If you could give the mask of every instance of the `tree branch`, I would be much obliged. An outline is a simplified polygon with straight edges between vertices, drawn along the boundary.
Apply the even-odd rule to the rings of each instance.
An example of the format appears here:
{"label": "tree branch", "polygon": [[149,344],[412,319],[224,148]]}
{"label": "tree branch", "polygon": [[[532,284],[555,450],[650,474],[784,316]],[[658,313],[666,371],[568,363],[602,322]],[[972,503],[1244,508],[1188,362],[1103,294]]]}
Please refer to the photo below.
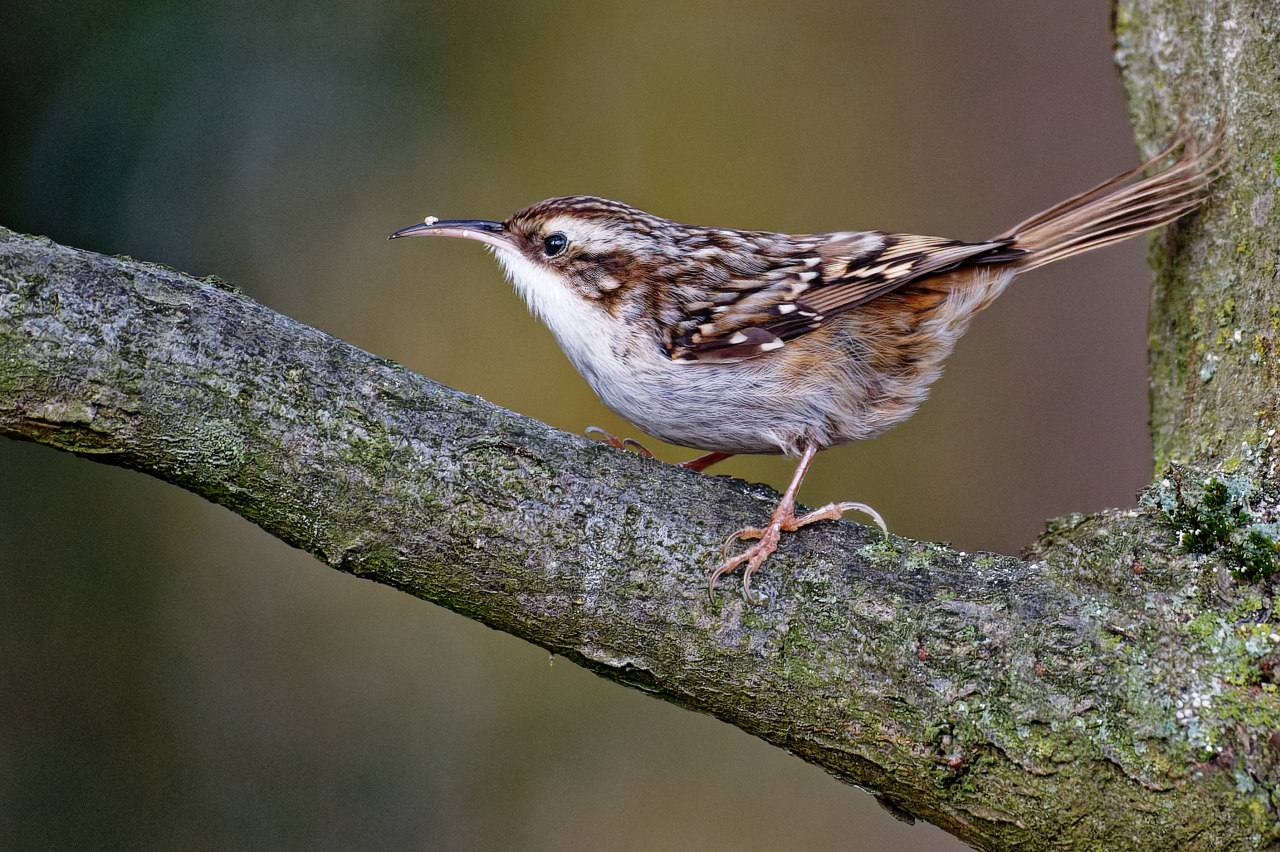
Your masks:
{"label": "tree branch", "polygon": [[721,718],[873,791],[891,808],[928,819],[983,848],[1038,848],[1063,835],[1116,848],[1205,848],[1262,842],[1272,818],[1280,710],[1268,671],[1278,643],[1265,620],[1270,597],[1230,581],[1221,547],[1209,558],[1179,549],[1172,506],[1197,507],[1194,489],[1169,484],[1151,498],[1169,511],[1122,512],[1059,524],[1027,561],[893,539],[850,523],[819,525],[790,537],[757,579],[769,602],[752,608],[729,590],[708,603],[704,578],[728,532],[767,515],[774,495],[769,489],[688,472],[555,430],[439,385],[271,311],[218,282],[0,231],[0,432],[150,473],[220,503],[335,568],[387,584],[537,643],[606,677]]}

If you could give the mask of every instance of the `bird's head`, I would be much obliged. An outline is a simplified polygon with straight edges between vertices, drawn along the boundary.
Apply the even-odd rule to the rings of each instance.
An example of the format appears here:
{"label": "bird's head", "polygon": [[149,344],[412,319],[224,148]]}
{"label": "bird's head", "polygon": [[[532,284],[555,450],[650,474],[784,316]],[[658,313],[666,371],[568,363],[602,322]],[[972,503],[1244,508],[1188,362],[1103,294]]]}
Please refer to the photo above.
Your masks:
{"label": "bird's head", "polygon": [[547,298],[555,299],[544,291],[552,287],[589,302],[615,303],[629,285],[653,278],[683,256],[678,247],[685,230],[694,230],[619,202],[590,196],[571,196],[548,199],[524,208],[502,222],[482,220],[439,220],[434,217],[395,232],[390,238],[432,235],[458,237],[478,241],[490,248],[505,267],[514,284],[540,315],[546,316]]}

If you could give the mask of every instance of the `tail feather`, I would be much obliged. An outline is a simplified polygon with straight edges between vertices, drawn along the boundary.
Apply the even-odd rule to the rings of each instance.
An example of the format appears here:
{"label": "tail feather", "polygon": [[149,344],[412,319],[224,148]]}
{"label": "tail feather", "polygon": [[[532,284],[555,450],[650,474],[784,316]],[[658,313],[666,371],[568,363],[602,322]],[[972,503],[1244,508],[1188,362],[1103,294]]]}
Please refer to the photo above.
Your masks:
{"label": "tail feather", "polygon": [[[1026,252],[1016,264],[1023,271],[1129,238],[1172,221],[1193,210],[1203,202],[1206,189],[1218,175],[1226,158],[1218,154],[1225,128],[1221,126],[1207,147],[1200,151],[1195,148],[1182,127],[1167,147],[1154,157],[1133,170],[1120,175],[1028,219],[996,238],[1012,240],[1011,247]],[[1164,169],[1144,178],[1144,172],[1175,153],[1178,159]]]}

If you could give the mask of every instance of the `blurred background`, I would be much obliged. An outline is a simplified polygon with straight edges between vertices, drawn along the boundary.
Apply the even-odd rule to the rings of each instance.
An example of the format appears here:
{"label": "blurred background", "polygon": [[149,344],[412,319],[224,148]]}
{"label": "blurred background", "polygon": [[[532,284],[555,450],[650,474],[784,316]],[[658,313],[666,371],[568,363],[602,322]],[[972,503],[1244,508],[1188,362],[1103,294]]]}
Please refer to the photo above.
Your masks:
{"label": "blurred background", "polygon": [[[1020,0],[641,3],[560,2],[48,0],[1,7],[0,224],[77,246],[221,276],[265,304],[430,377],[576,433],[593,424],[620,435],[636,434],[599,405],[478,246],[460,241],[386,242],[388,233],[428,215],[500,219],[543,196],[584,193],[614,197],[682,222],[795,232],[879,228],[978,240],[1138,162],[1111,53],[1108,0],[1031,5]],[[531,646],[404,595],[327,569],[224,510],[143,475],[0,439],[0,845],[9,848],[757,849],[952,850],[964,847],[933,827],[895,822],[869,796],[732,728],[600,680]],[[896,533],[1015,554],[1049,517],[1131,503],[1151,471],[1146,431],[1144,242],[1139,240],[1027,275],[971,327],[930,400],[914,419],[879,440],[824,453],[800,496],[809,504],[848,498],[877,506]],[[715,470],[784,486],[794,462],[738,457]],[[648,444],[672,461],[692,454]]]}

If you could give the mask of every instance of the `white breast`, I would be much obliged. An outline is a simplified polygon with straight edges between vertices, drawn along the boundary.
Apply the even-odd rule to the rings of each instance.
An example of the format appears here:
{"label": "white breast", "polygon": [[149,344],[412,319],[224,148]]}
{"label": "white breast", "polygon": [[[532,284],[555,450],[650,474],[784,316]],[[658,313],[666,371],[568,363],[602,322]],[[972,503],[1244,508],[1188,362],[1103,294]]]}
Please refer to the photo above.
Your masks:
{"label": "white breast", "polygon": [[614,367],[611,346],[615,341],[606,315],[600,307],[572,292],[553,272],[513,251],[494,250],[514,288],[525,300],[533,314],[546,324],[573,365],[603,397],[597,382],[602,371],[609,371]]}

